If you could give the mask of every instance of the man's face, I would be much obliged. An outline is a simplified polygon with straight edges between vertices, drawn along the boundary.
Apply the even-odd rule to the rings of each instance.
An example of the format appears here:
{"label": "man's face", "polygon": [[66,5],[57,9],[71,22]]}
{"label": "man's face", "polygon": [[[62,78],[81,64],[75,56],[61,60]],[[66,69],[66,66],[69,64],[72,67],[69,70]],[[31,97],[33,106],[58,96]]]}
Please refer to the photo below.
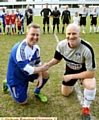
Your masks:
{"label": "man's face", "polygon": [[3,7],[2,11],[5,12],[5,9]]}
{"label": "man's face", "polygon": [[72,48],[73,48],[77,47],[79,43],[79,38],[80,40],[79,36],[80,38],[80,33],[79,29],[78,29],[74,27],[69,27],[68,29],[67,27],[66,34],[66,38],[68,41],[69,46]]}
{"label": "man's face", "polygon": [[66,6],[66,10],[68,10],[68,6]]}
{"label": "man's face", "polygon": [[86,7],[83,7],[83,13],[86,9]]}
{"label": "man's face", "polygon": [[97,8],[95,6],[94,11],[95,13],[97,9]]}
{"label": "man's face", "polygon": [[48,8],[48,4],[46,4],[46,8]]}
{"label": "man's face", "polygon": [[26,33],[26,37],[27,43],[32,49],[33,45],[35,45],[37,43],[40,37],[40,29],[38,28],[33,28],[31,27]]}

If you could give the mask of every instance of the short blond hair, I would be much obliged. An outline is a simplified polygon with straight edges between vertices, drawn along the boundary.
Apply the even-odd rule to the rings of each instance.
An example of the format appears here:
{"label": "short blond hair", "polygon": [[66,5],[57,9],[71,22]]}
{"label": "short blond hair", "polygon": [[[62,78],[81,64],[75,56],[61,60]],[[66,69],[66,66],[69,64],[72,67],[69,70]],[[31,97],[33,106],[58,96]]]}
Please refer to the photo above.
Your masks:
{"label": "short blond hair", "polygon": [[39,28],[40,30],[40,25],[36,23],[33,22],[31,23],[27,26],[27,31],[32,27],[33,28],[37,28],[35,29]]}

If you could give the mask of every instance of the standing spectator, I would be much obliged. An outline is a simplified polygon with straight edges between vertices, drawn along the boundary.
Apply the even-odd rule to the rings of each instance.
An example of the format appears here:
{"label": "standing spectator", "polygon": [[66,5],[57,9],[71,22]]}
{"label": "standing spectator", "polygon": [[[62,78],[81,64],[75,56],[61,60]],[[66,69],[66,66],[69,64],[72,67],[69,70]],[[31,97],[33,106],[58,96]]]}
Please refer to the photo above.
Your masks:
{"label": "standing spectator", "polygon": [[62,13],[61,19],[62,21],[63,26],[62,29],[62,34],[64,34],[64,28],[66,23],[66,26],[70,23],[71,17],[70,11],[68,10],[68,6],[67,4],[65,9]]}
{"label": "standing spectator", "polygon": [[6,28],[5,21],[5,14],[6,16],[5,7],[4,9],[3,7],[2,12],[0,16],[0,18],[2,18],[3,30],[3,36],[5,33],[5,26]]}
{"label": "standing spectator", "polygon": [[2,34],[2,18],[0,18],[0,34]]}
{"label": "standing spectator", "polygon": [[30,7],[29,5],[26,6],[25,15],[27,23],[27,26],[31,23],[33,22],[33,11]]}
{"label": "standing spectator", "polygon": [[94,33],[98,33],[96,31],[97,20],[98,14],[97,9],[98,8],[94,7],[92,12],[90,14],[91,23],[90,24],[90,35],[92,32],[92,27],[94,27]]}
{"label": "standing spectator", "polygon": [[15,34],[16,20],[16,14],[14,14],[14,10],[12,10],[12,14],[10,15],[11,17],[11,24],[12,30],[12,34]]}
{"label": "standing spectator", "polygon": [[80,21],[79,17],[78,12],[75,12],[75,15],[73,17],[73,23],[78,25],[79,27],[79,19]]}
{"label": "standing spectator", "polygon": [[17,23],[18,35],[21,35],[22,33],[22,25],[20,16],[18,16],[17,21]]}
{"label": "standing spectator", "polygon": [[60,19],[59,18],[61,14],[59,10],[58,11],[56,6],[54,11],[53,9],[53,11],[52,14],[51,14],[53,18],[53,34],[55,30],[55,26],[57,23],[57,31],[59,34],[59,29]]}
{"label": "standing spectator", "polygon": [[5,19],[6,29],[7,35],[10,34],[11,36],[11,30],[10,32],[11,24],[11,15],[10,17],[9,12],[8,10],[4,18]]}
{"label": "standing spectator", "polygon": [[83,7],[81,12],[79,12],[80,20],[80,28],[83,27],[82,30],[83,28],[82,33],[86,34],[85,33],[86,27],[86,18],[88,14],[87,10],[86,12],[86,7],[85,6]]}
{"label": "standing spectator", "polygon": [[45,34],[45,26],[47,23],[47,31],[49,34],[49,23],[51,12],[51,11],[48,7],[48,3],[46,3],[46,8],[43,8],[40,13],[41,15],[42,17],[43,15],[43,34]]}
{"label": "standing spectator", "polygon": [[24,19],[25,15],[18,10],[20,9],[16,9],[16,14],[17,18],[19,15],[21,19],[22,28],[22,32],[24,35]]}

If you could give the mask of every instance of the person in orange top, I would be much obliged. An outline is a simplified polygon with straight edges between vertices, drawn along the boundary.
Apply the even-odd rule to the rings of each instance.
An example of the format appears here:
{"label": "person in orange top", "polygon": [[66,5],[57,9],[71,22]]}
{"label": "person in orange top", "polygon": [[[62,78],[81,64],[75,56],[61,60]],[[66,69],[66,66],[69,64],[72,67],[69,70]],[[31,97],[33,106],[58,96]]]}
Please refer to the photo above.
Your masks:
{"label": "person in orange top", "polygon": [[20,16],[18,16],[17,21],[18,34],[18,35],[22,34],[22,25]]}
{"label": "person in orange top", "polygon": [[11,17],[9,14],[9,12],[8,10],[4,18],[5,20],[6,27],[7,35],[10,34],[11,34],[10,29]]}
{"label": "person in orange top", "polygon": [[12,14],[10,15],[11,17],[11,24],[12,30],[12,34],[15,34],[15,30],[16,18],[16,14],[14,14],[14,10],[12,10]]}

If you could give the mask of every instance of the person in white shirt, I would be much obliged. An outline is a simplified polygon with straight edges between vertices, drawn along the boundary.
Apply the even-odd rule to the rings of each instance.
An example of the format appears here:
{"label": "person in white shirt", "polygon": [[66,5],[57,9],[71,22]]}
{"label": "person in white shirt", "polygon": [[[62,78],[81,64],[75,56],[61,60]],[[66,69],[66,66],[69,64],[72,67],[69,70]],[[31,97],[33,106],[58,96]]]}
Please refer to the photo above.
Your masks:
{"label": "person in white shirt", "polygon": [[73,23],[78,25],[79,27],[79,19],[80,21],[78,14],[78,12],[75,12],[75,15],[73,17]]}

